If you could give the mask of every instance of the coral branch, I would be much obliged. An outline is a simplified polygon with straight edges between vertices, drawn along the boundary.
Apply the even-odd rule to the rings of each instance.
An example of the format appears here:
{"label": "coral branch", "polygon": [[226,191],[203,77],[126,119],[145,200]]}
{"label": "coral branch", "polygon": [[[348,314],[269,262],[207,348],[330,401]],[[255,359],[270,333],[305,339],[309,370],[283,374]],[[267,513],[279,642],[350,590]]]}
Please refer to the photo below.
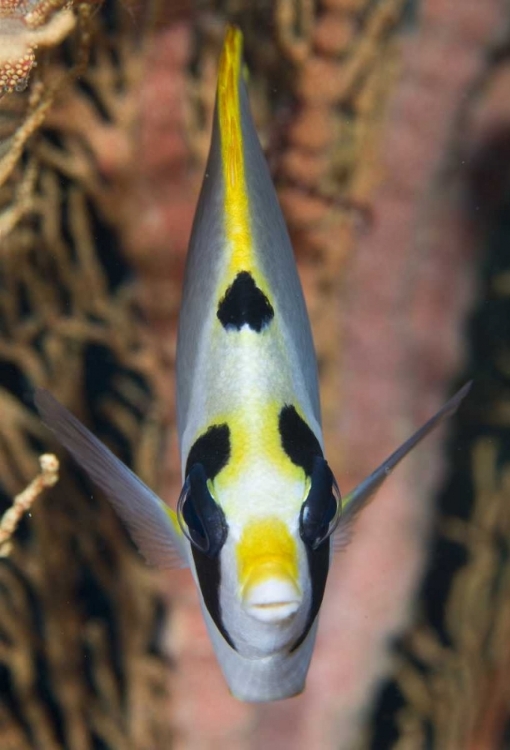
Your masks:
{"label": "coral branch", "polygon": [[23,515],[30,510],[34,502],[41,494],[46,489],[55,485],[58,480],[59,462],[55,455],[51,454],[43,454],[40,458],[41,473],[29,484],[27,488],[15,497],[12,505],[4,514],[0,520],[0,557],[8,556],[12,548],[11,539]]}

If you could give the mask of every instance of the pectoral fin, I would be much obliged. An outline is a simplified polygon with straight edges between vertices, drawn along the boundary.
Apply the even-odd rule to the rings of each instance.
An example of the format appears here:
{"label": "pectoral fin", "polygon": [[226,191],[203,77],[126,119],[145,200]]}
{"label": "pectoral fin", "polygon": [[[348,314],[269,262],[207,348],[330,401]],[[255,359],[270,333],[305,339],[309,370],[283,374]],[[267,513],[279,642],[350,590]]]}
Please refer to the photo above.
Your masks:
{"label": "pectoral fin", "polygon": [[353,523],[358,514],[371,500],[384,481],[401,460],[415,447],[437,426],[444,420],[454,414],[462,401],[470,390],[472,382],[470,381],[460,390],[430,419],[405,442],[371,474],[346,496],[343,498],[341,518],[332,538],[333,544],[333,549],[337,551],[344,548],[349,542],[352,535]]}
{"label": "pectoral fin", "polygon": [[125,465],[46,390],[37,387],[35,394],[35,404],[43,421],[89,476],[105,493],[126,526],[136,544],[148,563],[159,568],[181,568],[187,566],[184,543],[173,511],[169,508]]}

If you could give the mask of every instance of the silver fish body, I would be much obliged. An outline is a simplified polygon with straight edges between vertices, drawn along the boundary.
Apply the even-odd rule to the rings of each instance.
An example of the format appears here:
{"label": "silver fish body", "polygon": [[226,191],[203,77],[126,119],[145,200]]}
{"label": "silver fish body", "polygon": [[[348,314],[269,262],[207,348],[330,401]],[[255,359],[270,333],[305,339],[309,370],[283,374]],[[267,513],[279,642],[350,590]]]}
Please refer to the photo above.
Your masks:
{"label": "silver fish body", "polygon": [[220,666],[233,695],[244,701],[272,701],[302,692],[313,651],[319,614],[333,551],[348,544],[354,519],[398,462],[441,421],[453,413],[468,391],[467,385],[343,501],[324,456],[316,361],[309,322],[289,238],[250,113],[242,66],[242,35],[232,26],[227,33],[220,64],[212,143],[189,248],[180,318],[177,355],[177,411],[183,482],[176,515],[45,390],[37,389],[35,401],[45,423],[111,500],[148,562],[163,568],[189,565],[196,581],[205,622]]}
{"label": "silver fish body", "polygon": [[[281,430],[282,412],[286,407],[289,424],[303,429],[317,456],[322,454],[317,367],[308,317],[288,235],[251,117],[241,62],[241,34],[232,28],[227,33],[220,69],[211,148],[189,248],[180,319],[177,356],[178,425],[184,478],[197,460],[206,467],[206,481],[211,494],[224,512],[225,539],[219,553],[211,556],[192,546],[191,564],[199,588],[206,624],[231,691],[243,700],[273,700],[302,691],[316,631],[311,615],[313,594],[306,549],[299,535],[299,516],[310,481],[302,466],[285,450]],[[330,559],[329,549],[320,551],[324,584]],[[215,462],[202,451],[215,454]]]}

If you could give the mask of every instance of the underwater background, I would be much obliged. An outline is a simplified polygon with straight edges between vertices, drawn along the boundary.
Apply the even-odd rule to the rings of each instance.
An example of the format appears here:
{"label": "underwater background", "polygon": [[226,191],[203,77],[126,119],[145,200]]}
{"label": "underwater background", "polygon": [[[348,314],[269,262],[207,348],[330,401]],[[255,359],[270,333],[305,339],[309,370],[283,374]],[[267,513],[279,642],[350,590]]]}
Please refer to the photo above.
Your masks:
{"label": "underwater background", "polygon": [[[10,540],[0,540],[0,750],[123,750],[292,748],[296,750],[497,750],[510,746],[510,6],[507,0],[259,0],[174,0],[0,0],[0,514],[38,476],[40,454],[55,451],[61,461],[60,481],[38,495]],[[270,706],[241,704],[229,696],[207,637],[189,571],[154,572],[144,564],[104,498],[84,478],[42,425],[31,402],[34,385],[49,389],[174,507],[181,484],[175,424],[174,367],[177,322],[187,243],[209,145],[219,51],[229,21],[243,29],[252,109],[295,248],[318,354],[326,451],[343,492],[352,488],[467,380],[474,379],[472,391],[445,431],[432,437],[390,478],[359,522],[353,541],[333,562],[305,694]]]}

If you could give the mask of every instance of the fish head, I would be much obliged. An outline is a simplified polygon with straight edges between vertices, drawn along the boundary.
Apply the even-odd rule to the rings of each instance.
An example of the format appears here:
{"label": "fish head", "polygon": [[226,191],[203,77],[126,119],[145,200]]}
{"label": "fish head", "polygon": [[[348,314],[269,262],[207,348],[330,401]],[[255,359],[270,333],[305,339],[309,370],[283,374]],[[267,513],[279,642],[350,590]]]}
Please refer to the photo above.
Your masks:
{"label": "fish head", "polygon": [[235,506],[244,512],[229,513],[229,503],[218,494],[215,482],[209,482],[202,464],[191,466],[178,506],[178,516],[183,532],[190,542],[195,577],[205,608],[218,630],[233,648],[251,658],[262,657],[287,649],[302,641],[315,620],[321,604],[331,557],[329,537],[338,522],[340,511],[340,494],[326,460],[316,456],[310,476],[288,488],[285,497],[266,484],[266,502],[260,502],[260,488],[253,487],[256,478],[250,477],[242,489],[242,501]]}

